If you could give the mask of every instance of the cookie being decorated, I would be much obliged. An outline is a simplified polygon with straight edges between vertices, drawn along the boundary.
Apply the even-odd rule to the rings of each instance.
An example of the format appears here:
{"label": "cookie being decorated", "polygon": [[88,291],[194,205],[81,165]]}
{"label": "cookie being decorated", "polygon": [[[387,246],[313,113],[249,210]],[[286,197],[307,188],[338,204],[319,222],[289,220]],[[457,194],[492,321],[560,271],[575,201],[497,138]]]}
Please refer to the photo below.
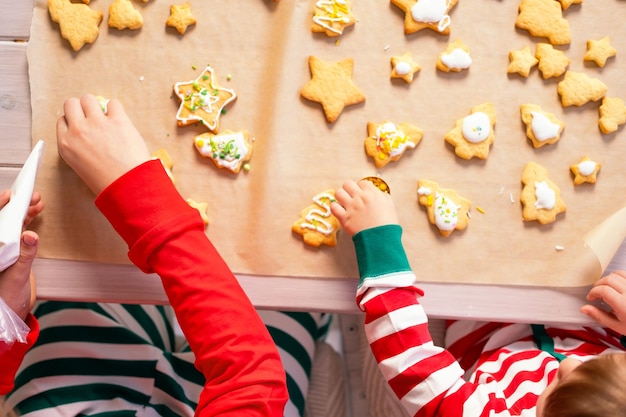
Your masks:
{"label": "cookie being decorated", "polygon": [[603,82],[598,79],[592,78],[583,73],[570,71],[566,71],[564,79],[557,84],[557,91],[561,98],[562,107],[573,106],[581,106],[590,101],[597,101],[603,98],[608,90],[608,88]]}
{"label": "cookie being decorated", "polygon": [[140,12],[136,9],[134,7],[130,0],[115,0],[109,7],[109,13],[108,26],[120,30],[126,29],[133,30],[140,29],[143,25],[143,18]]}
{"label": "cookie being decorated", "polygon": [[48,10],[52,21],[59,24],[60,32],[63,39],[67,40],[74,51],[78,51],[86,44],[95,42],[99,34],[99,26],[103,19],[103,13],[99,11],[93,10],[86,4],[80,3],[74,3],[69,0],[48,0]]}
{"label": "cookie being decorated", "polygon": [[582,59],[585,61],[590,61],[595,63],[599,67],[604,67],[608,58],[616,56],[617,50],[611,45],[609,35],[599,40],[587,40],[587,51]]}
{"label": "cookie being decorated", "polygon": [[414,148],[421,140],[423,136],[423,130],[411,124],[407,123],[397,124],[388,121],[380,124],[370,122],[367,124],[368,136],[364,142],[366,152],[373,160],[377,168],[382,168],[390,162],[399,160],[406,150]]}
{"label": "cookie being decorated", "polygon": [[537,221],[542,224],[546,224],[554,222],[559,214],[565,212],[567,207],[560,195],[560,189],[549,179],[547,170],[539,164],[532,162],[528,162],[525,167],[522,174],[522,181],[523,187],[521,195],[521,201],[523,208],[522,216],[524,221]]}
{"label": "cookie being decorated", "polygon": [[323,245],[334,247],[337,243],[337,234],[340,224],[336,217],[331,214],[330,206],[331,202],[335,201],[335,194],[334,190],[330,189],[316,195],[313,199],[314,203],[301,211],[300,217],[292,226],[292,231],[299,235],[301,235],[305,244],[315,247]]}
{"label": "cookie being decorated", "polygon": [[403,80],[407,83],[411,83],[414,78],[414,74],[418,72],[422,68],[413,60],[411,52],[407,52],[404,54],[399,56],[395,56],[391,57],[391,65],[392,69],[390,79],[398,78]]}
{"label": "cookie being decorated", "polygon": [[301,96],[308,100],[321,104],[327,121],[332,124],[339,116],[346,106],[357,104],[365,101],[365,97],[352,81],[352,74],[354,63],[352,58],[345,59],[334,63],[328,63],[314,56],[309,56],[309,64],[312,78],[300,91]]}
{"label": "cookie being decorated", "polygon": [[509,51],[509,59],[510,63],[507,69],[507,73],[516,73],[523,77],[527,78],[529,75],[531,70],[539,61],[531,51],[530,47],[526,46],[520,50]]}
{"label": "cookie being decorated", "polygon": [[457,0],[391,0],[391,3],[397,7],[405,13],[404,28],[404,34],[410,34],[425,29],[429,29],[443,35],[448,35],[450,32],[450,27],[451,19],[449,15],[450,10],[456,5]]}
{"label": "cookie being decorated", "polygon": [[244,130],[235,132],[228,130],[222,133],[214,134],[209,132],[196,136],[194,143],[197,150],[201,156],[211,159],[217,167],[227,169],[237,174],[245,163],[251,159],[253,148],[253,143],[248,131]]}
{"label": "cookie being decorated", "polygon": [[571,33],[568,21],[563,18],[561,4],[554,0],[550,1],[542,0],[521,0],[519,7],[519,13],[515,22],[515,27],[526,30],[533,36],[547,38],[550,43],[554,45],[570,44],[571,40]]}
{"label": "cookie being decorated", "polygon": [[626,123],[626,106],[623,100],[618,97],[603,97],[601,106],[599,108],[599,116],[598,126],[602,133],[606,134],[614,132],[618,129],[620,125]]}
{"label": "cookie being decorated", "polygon": [[489,102],[474,107],[471,111],[471,114],[463,118],[457,120],[455,128],[446,134],[445,141],[454,147],[455,153],[458,157],[469,160],[470,158],[487,159],[490,148],[495,139],[494,126],[496,122],[496,115],[494,105]]}
{"label": "cookie being decorated", "polygon": [[570,166],[570,170],[574,176],[574,185],[579,185],[585,183],[595,184],[597,179],[597,175],[602,165],[592,160],[588,157],[584,156],[579,162]]}
{"label": "cookie being decorated", "polygon": [[538,43],[536,47],[536,57],[538,60],[538,68],[541,73],[543,78],[546,79],[560,76],[565,72],[571,61],[562,51],[554,48],[551,44],[545,43]]}
{"label": "cookie being decorated", "polygon": [[329,37],[337,37],[343,34],[344,29],[355,24],[356,19],[352,12],[350,0],[316,0],[314,8],[314,12],[312,28],[312,32],[317,33],[324,33]]}
{"label": "cookie being decorated", "polygon": [[544,111],[539,105],[531,104],[524,104],[520,106],[521,118],[526,126],[526,135],[531,142],[534,148],[539,148],[545,145],[552,145],[558,141],[565,126],[565,123],[556,118],[554,114]]}
{"label": "cookie being decorated", "polygon": [[458,39],[447,46],[446,51],[440,54],[436,64],[436,68],[444,72],[448,72],[452,71],[457,72],[467,69],[471,66],[472,62],[469,47],[463,43],[460,39]]}
{"label": "cookie being decorated", "polygon": [[166,26],[174,28],[182,35],[185,34],[188,27],[197,23],[196,18],[192,15],[191,10],[191,6],[188,1],[187,3],[180,5],[170,5],[170,15],[166,21]]}
{"label": "cookie being decorated", "polygon": [[419,205],[420,204],[426,208],[429,222],[437,228],[441,236],[446,237],[450,235],[454,230],[462,230],[466,228],[469,222],[469,211],[471,207],[471,202],[460,196],[454,189],[441,189],[437,183],[429,180],[422,179],[418,181],[418,188],[417,192]]}
{"label": "cookie being decorated", "polygon": [[232,89],[222,88],[215,82],[213,68],[208,65],[203,72],[197,79],[185,82],[179,82],[174,85],[173,89],[180,102],[176,117],[178,126],[185,126],[200,122],[213,132],[217,132],[219,128],[219,119],[225,108],[228,104],[235,100],[237,96]]}

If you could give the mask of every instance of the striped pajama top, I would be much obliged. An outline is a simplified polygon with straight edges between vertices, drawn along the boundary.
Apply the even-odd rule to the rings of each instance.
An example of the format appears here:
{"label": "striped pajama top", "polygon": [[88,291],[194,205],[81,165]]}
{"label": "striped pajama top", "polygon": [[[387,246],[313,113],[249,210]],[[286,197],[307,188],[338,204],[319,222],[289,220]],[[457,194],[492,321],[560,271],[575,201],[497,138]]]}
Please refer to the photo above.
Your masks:
{"label": "striped pajama top", "polygon": [[428,329],[428,318],[418,299],[425,294],[416,286],[416,277],[409,264],[401,242],[402,230],[399,225],[387,225],[362,231],[353,237],[360,274],[360,282],[357,292],[357,303],[365,313],[365,333],[380,370],[391,388],[411,416],[535,416],[537,398],[555,376],[559,365],[557,357],[561,355],[587,360],[601,354],[625,351],[619,335],[600,327],[561,328],[523,324],[459,321],[448,323],[445,348],[434,345]]}

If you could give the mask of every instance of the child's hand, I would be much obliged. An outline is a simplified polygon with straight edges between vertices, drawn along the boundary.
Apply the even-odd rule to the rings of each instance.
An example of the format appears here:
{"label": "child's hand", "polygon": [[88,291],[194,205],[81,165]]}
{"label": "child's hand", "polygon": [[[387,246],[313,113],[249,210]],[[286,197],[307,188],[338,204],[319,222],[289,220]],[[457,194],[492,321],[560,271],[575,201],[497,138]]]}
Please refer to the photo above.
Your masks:
{"label": "child's hand", "polygon": [[150,159],[150,154],[145,142],[128,117],[121,103],[116,100],[110,100],[105,115],[96,97],[92,95],[86,95],[80,98],[69,98],[64,104],[64,115],[57,120],[57,137],[58,149],[61,156],[95,194],[99,194],[104,188],[128,171]]}
{"label": "child's hand", "polygon": [[399,224],[398,218],[393,201],[390,194],[381,191],[374,185],[370,181],[362,180],[357,183],[348,179],[343,186],[335,191],[336,202],[331,203],[331,212],[339,221],[346,232],[351,236],[363,230],[379,226],[390,224]]}
{"label": "child's hand", "polygon": [[603,326],[611,329],[623,335],[626,335],[626,271],[616,271],[603,277],[594,284],[587,296],[587,300],[592,301],[599,300],[606,304],[611,310],[607,312],[601,309],[591,305],[586,305],[581,308],[581,312],[589,316]]}

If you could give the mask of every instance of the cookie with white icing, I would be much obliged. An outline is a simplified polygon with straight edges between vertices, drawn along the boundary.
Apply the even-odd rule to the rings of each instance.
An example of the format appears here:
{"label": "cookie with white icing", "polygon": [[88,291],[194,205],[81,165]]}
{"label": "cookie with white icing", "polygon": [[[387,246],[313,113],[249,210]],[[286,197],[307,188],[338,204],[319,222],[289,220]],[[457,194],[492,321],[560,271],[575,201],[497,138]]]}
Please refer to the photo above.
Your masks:
{"label": "cookie with white icing", "polygon": [[494,143],[495,138],[494,127],[496,120],[495,106],[490,102],[473,107],[469,116],[458,119],[454,129],[447,133],[444,139],[448,143],[454,147],[456,156],[468,160],[472,158],[487,159],[490,150],[490,146]]}
{"label": "cookie with white icing", "polygon": [[472,63],[469,47],[460,40],[462,39],[457,39],[457,40],[449,44],[444,52],[439,55],[436,65],[437,69],[444,72],[459,72],[463,70],[469,69]]}
{"label": "cookie with white icing", "polygon": [[200,155],[204,157],[209,158],[213,161],[216,167],[230,170],[234,173],[237,174],[245,163],[251,159],[253,148],[253,140],[247,130],[235,131],[227,130],[219,134],[214,134],[209,132],[198,135],[194,141],[195,146]]}
{"label": "cookie with white icing", "polygon": [[565,126],[564,122],[556,118],[554,114],[544,111],[539,105],[533,104],[524,104],[520,106],[521,118],[526,126],[526,135],[531,142],[534,148],[539,148],[545,145],[552,145],[558,141]]}
{"label": "cookie with white icing", "polygon": [[423,137],[423,130],[414,125],[407,123],[396,124],[392,122],[387,121],[379,124],[370,122],[367,124],[368,135],[364,143],[366,152],[373,160],[377,168],[382,168],[390,162],[398,161],[404,154],[408,150],[416,147]]}
{"label": "cookie with white icing", "polygon": [[574,176],[574,185],[580,185],[586,183],[595,184],[597,179],[597,175],[601,167],[601,164],[591,160],[588,156],[584,156],[579,162],[570,166],[570,170]]}
{"label": "cookie with white icing", "polygon": [[324,33],[329,37],[337,37],[343,34],[344,29],[355,24],[356,18],[352,12],[351,0],[316,0],[314,7],[314,15],[312,21],[312,32],[317,33]]}
{"label": "cookie with white icing", "polygon": [[426,179],[418,180],[418,188],[417,193],[418,199],[418,203],[426,208],[429,222],[437,228],[441,236],[446,237],[450,235],[454,230],[463,230],[468,226],[469,220],[469,211],[471,207],[471,201],[462,197],[454,189],[444,189],[439,187],[438,183]]}
{"label": "cookie with white icing", "polygon": [[524,168],[522,175],[522,181],[523,187],[520,199],[523,207],[522,216],[524,221],[537,221],[541,224],[546,224],[554,222],[559,214],[564,213],[567,207],[560,194],[560,189],[549,179],[548,172],[543,166],[533,162],[528,162]]}
{"label": "cookie with white icing", "polygon": [[451,19],[449,14],[451,10],[456,4],[458,0],[391,0],[391,3],[402,10],[405,14],[404,25],[404,34],[410,34],[425,29],[429,29],[439,34],[446,35],[450,34],[450,27]]}
{"label": "cookie with white icing", "polygon": [[335,194],[334,190],[330,189],[320,193],[313,197],[313,204],[307,207],[301,211],[300,217],[292,226],[292,231],[297,234],[302,236],[304,243],[310,246],[317,247],[324,245],[334,247],[337,243],[337,234],[340,224],[337,218],[332,215],[330,208],[331,202],[335,201]]}

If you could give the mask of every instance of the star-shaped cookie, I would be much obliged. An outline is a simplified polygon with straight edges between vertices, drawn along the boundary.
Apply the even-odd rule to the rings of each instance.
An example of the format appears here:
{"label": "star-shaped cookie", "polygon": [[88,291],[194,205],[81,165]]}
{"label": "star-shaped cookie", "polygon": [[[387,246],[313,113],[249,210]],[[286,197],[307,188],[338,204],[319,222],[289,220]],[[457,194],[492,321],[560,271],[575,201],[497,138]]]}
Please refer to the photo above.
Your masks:
{"label": "star-shaped cookie", "polygon": [[398,78],[403,80],[407,83],[411,83],[413,81],[414,75],[417,72],[421,69],[420,65],[419,65],[413,60],[411,52],[407,52],[404,54],[399,56],[395,56],[391,57],[391,65],[392,69],[390,78]]}
{"label": "star-shaped cookie", "polygon": [[542,224],[550,223],[555,221],[558,214],[565,212],[567,207],[560,195],[560,189],[549,179],[547,170],[542,166],[533,162],[528,162],[524,168],[522,175],[522,181],[523,187],[520,200],[523,206],[522,216],[524,221],[531,221],[536,220]]}
{"label": "star-shaped cookie", "polygon": [[597,181],[597,175],[601,167],[601,164],[591,160],[588,156],[584,156],[579,162],[570,166],[570,170],[574,176],[574,185],[579,185],[584,183],[588,183],[593,184]]}
{"label": "star-shaped cookie", "polygon": [[599,108],[599,117],[598,125],[602,133],[606,134],[611,133],[616,131],[620,125],[626,123],[626,106],[623,100],[618,97],[604,97],[601,105]]}
{"label": "star-shaped cookie", "polygon": [[545,43],[538,43],[536,47],[536,52],[535,56],[539,60],[538,64],[538,68],[541,73],[543,78],[546,79],[555,77],[559,77],[565,72],[571,61],[562,51],[554,48],[551,44]]}
{"label": "star-shaped cookie", "polygon": [[584,73],[567,71],[564,78],[557,86],[557,91],[561,98],[561,102],[563,107],[574,105],[581,106],[590,101],[597,101],[604,97],[609,88],[599,79],[591,78]]}
{"label": "star-shaped cookie", "polygon": [[583,0],[558,0],[561,4],[561,6],[564,11],[568,9],[571,5],[576,4],[582,4],[583,2]]}
{"label": "star-shaped cookie", "polygon": [[509,52],[509,59],[510,63],[507,69],[507,73],[516,73],[524,77],[528,77],[531,70],[539,61],[531,51],[529,45],[519,50],[514,50]]}
{"label": "star-shaped cookie", "polygon": [[176,29],[181,35],[186,33],[188,26],[196,24],[197,21],[191,12],[191,7],[188,2],[181,5],[170,5],[170,15],[166,22],[166,26],[172,27]]}
{"label": "star-shaped cookie", "polygon": [[450,33],[450,20],[449,12],[456,4],[458,0],[452,0],[444,1],[445,9],[437,10],[437,7],[433,5],[434,0],[391,0],[391,3],[399,8],[405,13],[404,30],[404,34],[410,34],[425,29],[429,29],[446,36]]}
{"label": "star-shaped cookie", "polygon": [[322,105],[327,121],[331,124],[339,117],[345,106],[361,103],[365,101],[365,97],[352,81],[352,74],[354,62],[352,58],[348,58],[334,63],[328,63],[314,56],[309,56],[309,64],[312,78],[300,91],[301,96],[308,100],[319,103]]}
{"label": "star-shaped cookie", "polygon": [[68,40],[73,50],[78,51],[87,43],[94,43],[99,34],[99,26],[103,19],[103,13],[99,11],[93,10],[85,4],[81,3],[74,3],[69,0],[48,0],[48,8],[51,19],[59,25],[62,38]]}
{"label": "star-shaped cookie", "polygon": [[210,130],[216,133],[219,129],[219,119],[226,105],[235,100],[237,96],[233,90],[218,86],[214,79],[213,67],[207,66],[203,72],[197,79],[185,82],[176,83],[173,88],[175,94],[180,100],[180,104],[176,116],[178,126],[186,126],[197,122],[201,122]]}
{"label": "star-shaped cookie", "polygon": [[617,54],[617,50],[611,45],[609,35],[599,40],[587,40],[587,51],[582,59],[585,61],[592,61],[596,63],[599,67],[604,67],[608,58],[613,57]]}
{"label": "star-shaped cookie", "polygon": [[143,18],[140,12],[134,8],[130,0],[115,0],[109,7],[109,13],[108,26],[121,30],[126,29],[135,30],[141,28],[143,25]]}
{"label": "star-shaped cookie", "polygon": [[458,119],[454,129],[447,133],[444,140],[455,148],[455,153],[458,157],[469,160],[474,157],[481,159],[487,159],[491,145],[495,139],[494,126],[496,122],[496,115],[494,105],[489,102],[473,107],[469,116]]}
{"label": "star-shaped cookie", "polygon": [[568,44],[571,42],[571,33],[568,21],[563,18],[561,5],[558,1],[535,0],[522,0],[519,6],[519,13],[515,22],[515,27],[526,30],[533,36],[547,38],[551,44],[555,45]]}
{"label": "star-shaped cookie", "polygon": [[429,222],[437,227],[441,236],[446,237],[450,235],[454,230],[462,230],[466,228],[470,218],[468,214],[471,207],[470,200],[463,198],[454,189],[444,189],[439,187],[438,183],[424,179],[418,180],[418,203],[426,208]]}
{"label": "star-shaped cookie", "polygon": [[317,33],[324,33],[329,37],[337,37],[341,35],[346,27],[349,27],[355,24],[356,18],[352,12],[350,0],[324,0],[315,2],[312,28],[312,32]]}

